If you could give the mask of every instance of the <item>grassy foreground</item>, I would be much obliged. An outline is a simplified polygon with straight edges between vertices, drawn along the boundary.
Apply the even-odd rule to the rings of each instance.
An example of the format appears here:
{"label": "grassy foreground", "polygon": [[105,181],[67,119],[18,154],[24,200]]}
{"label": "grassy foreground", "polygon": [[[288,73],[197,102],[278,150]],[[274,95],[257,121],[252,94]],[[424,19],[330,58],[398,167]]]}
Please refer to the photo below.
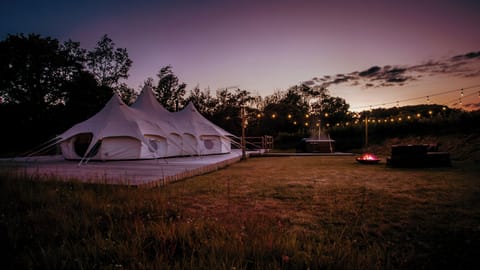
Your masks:
{"label": "grassy foreground", "polygon": [[0,182],[0,237],[2,269],[439,269],[480,269],[480,170],[477,163],[456,163],[450,168],[400,169],[389,168],[384,165],[368,166],[356,164],[353,157],[284,157],[280,158],[253,158],[213,173],[193,178],[156,189],[144,189],[71,183],[28,181],[33,179],[17,179],[3,172]]}

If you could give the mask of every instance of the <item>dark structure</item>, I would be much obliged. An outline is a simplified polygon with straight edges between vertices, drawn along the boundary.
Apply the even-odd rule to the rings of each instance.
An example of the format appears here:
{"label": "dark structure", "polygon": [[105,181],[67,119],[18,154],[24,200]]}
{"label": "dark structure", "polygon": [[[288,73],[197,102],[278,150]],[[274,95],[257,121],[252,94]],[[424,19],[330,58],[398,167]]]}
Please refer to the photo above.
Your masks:
{"label": "dark structure", "polygon": [[333,140],[329,138],[303,138],[297,146],[296,150],[299,152],[320,153],[334,153],[335,151],[335,140]]}
{"label": "dark structure", "polygon": [[449,166],[451,165],[450,158],[450,154],[447,152],[442,152],[438,151],[438,144],[422,144],[418,145],[392,145],[391,150],[391,156],[387,158],[387,165],[394,167],[434,167]]}

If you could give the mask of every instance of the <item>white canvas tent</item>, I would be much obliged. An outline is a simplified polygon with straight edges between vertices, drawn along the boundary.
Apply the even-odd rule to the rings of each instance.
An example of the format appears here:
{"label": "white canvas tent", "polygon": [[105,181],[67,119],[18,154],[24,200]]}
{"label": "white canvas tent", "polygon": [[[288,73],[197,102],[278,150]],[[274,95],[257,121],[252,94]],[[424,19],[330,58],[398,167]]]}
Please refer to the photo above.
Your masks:
{"label": "white canvas tent", "polygon": [[166,138],[169,146],[167,150],[166,156],[173,156],[192,155],[192,152],[184,151],[183,142],[181,136],[182,132],[178,130],[175,126],[174,122],[175,120],[173,114],[167,110],[157,101],[151,88],[146,86],[142,91],[135,102],[130,106],[148,115],[149,119],[156,125],[160,127],[166,132],[167,136]]}
{"label": "white canvas tent", "polygon": [[189,140],[192,146],[193,144],[197,155],[204,155],[224,153],[229,153],[231,150],[231,138],[233,135],[212,123],[207,119],[201,115],[192,103],[189,103],[184,109],[176,113],[175,112],[176,125],[178,129],[183,131],[183,140]]}
{"label": "white canvas tent", "polygon": [[133,105],[129,107],[115,94],[100,112],[85,121],[77,124],[57,137],[56,140],[59,144],[63,155],[66,159],[93,160],[115,160],[138,159],[148,159],[188,155],[203,155],[229,153],[231,149],[229,136],[234,136],[205,119],[190,103],[183,111],[172,113],[162,107],[155,98],[150,88],[144,88],[141,94]]}
{"label": "white canvas tent", "polygon": [[129,107],[115,94],[100,112],[83,122],[77,124],[57,137],[59,141],[63,156],[67,159],[83,159],[85,158],[103,160],[118,160],[131,159],[154,158],[165,155],[167,146],[166,141],[167,134],[157,126],[150,122],[145,114],[135,109]]}

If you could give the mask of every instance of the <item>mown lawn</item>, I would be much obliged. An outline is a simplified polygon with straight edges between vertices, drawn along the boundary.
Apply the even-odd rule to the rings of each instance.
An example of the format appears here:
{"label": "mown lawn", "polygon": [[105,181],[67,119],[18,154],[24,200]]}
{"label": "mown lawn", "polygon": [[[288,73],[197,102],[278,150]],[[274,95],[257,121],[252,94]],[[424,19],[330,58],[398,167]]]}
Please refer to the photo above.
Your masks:
{"label": "mown lawn", "polygon": [[0,231],[3,269],[274,269],[480,269],[480,169],[478,164],[463,162],[446,168],[396,169],[380,165],[368,166],[357,164],[352,157],[283,157],[279,158],[252,158],[219,171],[154,189],[139,189],[127,187],[32,181],[28,179],[17,179],[4,172],[0,184]]}

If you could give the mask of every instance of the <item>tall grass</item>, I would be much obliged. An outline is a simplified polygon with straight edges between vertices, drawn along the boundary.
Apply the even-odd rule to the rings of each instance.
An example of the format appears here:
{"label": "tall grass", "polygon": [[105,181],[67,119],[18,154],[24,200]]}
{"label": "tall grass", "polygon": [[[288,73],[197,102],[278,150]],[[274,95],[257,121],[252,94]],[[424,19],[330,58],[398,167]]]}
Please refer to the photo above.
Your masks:
{"label": "tall grass", "polygon": [[452,168],[400,170],[379,166],[362,166],[355,163],[352,157],[304,157],[300,158],[272,158],[250,159],[219,171],[156,189],[139,189],[130,187],[84,184],[73,182],[41,181],[15,177],[3,171],[0,183],[0,229],[3,269],[398,269],[447,267],[454,268],[479,267],[477,259],[480,254],[480,231],[477,224],[480,219],[480,176],[478,167],[466,164],[458,164]]}

